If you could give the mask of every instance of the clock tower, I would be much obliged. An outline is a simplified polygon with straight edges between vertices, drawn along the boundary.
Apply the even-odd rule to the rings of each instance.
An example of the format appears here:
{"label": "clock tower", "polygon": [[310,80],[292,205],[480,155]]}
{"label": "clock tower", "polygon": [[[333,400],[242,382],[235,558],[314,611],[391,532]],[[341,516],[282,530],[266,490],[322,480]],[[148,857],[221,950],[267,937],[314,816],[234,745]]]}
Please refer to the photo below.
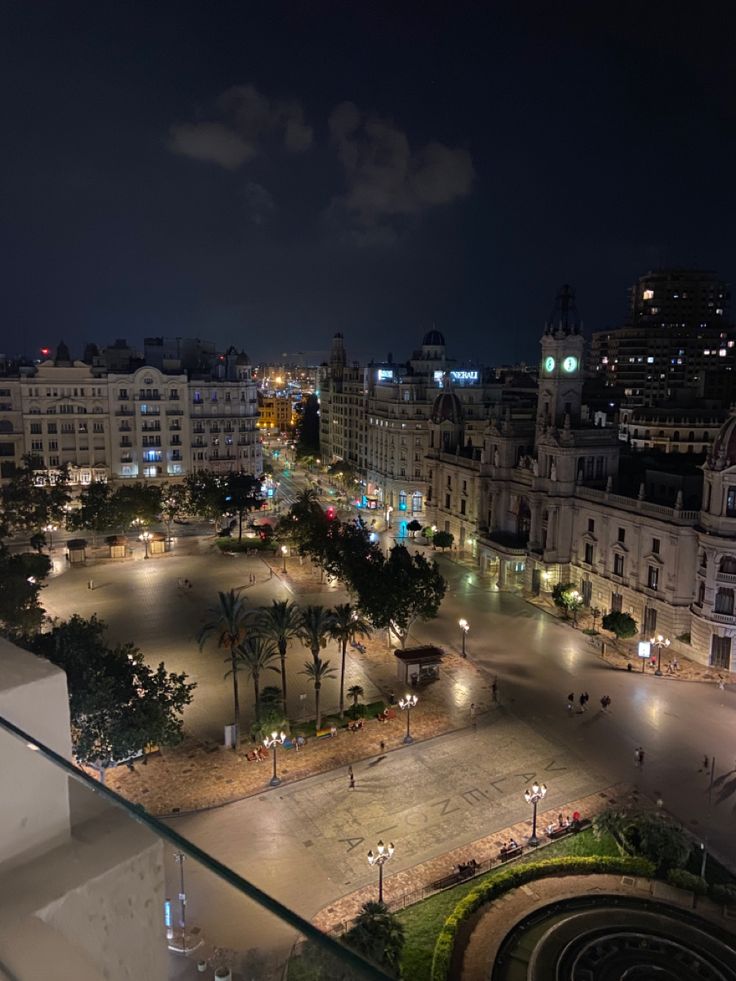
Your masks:
{"label": "clock tower", "polygon": [[539,378],[539,394],[537,410],[537,430],[562,429],[565,425],[566,417],[570,417],[567,426],[575,427],[579,423],[583,380],[583,340],[572,287],[564,285],[557,296],[554,310],[546,325],[541,341],[541,360]]}

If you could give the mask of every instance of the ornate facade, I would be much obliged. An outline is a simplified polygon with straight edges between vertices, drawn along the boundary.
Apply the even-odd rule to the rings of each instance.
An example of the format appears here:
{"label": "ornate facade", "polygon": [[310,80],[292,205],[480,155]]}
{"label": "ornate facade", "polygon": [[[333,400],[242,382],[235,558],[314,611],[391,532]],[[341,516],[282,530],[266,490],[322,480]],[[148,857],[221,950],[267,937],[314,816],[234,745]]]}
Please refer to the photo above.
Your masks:
{"label": "ornate facade", "polygon": [[437,397],[431,415],[427,464],[430,483],[430,516],[439,528],[452,532],[461,551],[476,556],[481,572],[500,589],[518,589],[530,595],[550,592],[558,581],[574,581],[587,607],[631,612],[645,638],[655,631],[683,640],[690,657],[723,668],[730,668],[733,638],[736,634],[736,414],[730,417],[718,434],[704,468],[705,488],[701,510],[686,510],[680,493],[672,506],[646,499],[644,485],[636,498],[617,494],[613,490],[619,467],[619,441],[614,431],[587,424],[581,419],[583,345],[571,290],[565,287],[542,338],[539,395],[535,418],[525,419],[508,411],[497,414],[486,427],[481,446],[467,446],[461,403],[447,404],[447,392]]}

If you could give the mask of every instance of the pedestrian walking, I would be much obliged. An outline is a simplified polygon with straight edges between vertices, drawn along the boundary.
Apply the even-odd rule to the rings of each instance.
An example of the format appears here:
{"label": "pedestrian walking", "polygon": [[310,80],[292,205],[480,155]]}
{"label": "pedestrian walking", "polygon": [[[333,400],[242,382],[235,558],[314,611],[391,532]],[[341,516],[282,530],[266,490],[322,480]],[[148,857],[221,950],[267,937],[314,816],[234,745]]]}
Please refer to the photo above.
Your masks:
{"label": "pedestrian walking", "polygon": [[473,730],[477,730],[476,711],[475,703],[471,703],[470,708],[470,717]]}
{"label": "pedestrian walking", "polygon": [[380,752],[382,755],[385,751],[385,741],[381,739],[380,744]]}
{"label": "pedestrian walking", "polygon": [[581,693],[579,697],[579,703],[580,711],[581,713],[585,711],[585,698],[584,693]]}
{"label": "pedestrian walking", "polygon": [[498,686],[497,682],[497,678],[494,677],[491,688],[492,690],[492,699],[494,703],[497,703]]}
{"label": "pedestrian walking", "polygon": [[725,690],[725,685],[724,681],[723,676],[719,674],[718,686],[719,690]]}
{"label": "pedestrian walking", "polygon": [[709,768],[709,759],[708,755],[704,755],[703,760],[703,766],[702,768],[707,772]]}
{"label": "pedestrian walking", "polygon": [[639,750],[637,747],[634,751],[634,762],[637,767],[640,765],[640,759]]}
{"label": "pedestrian walking", "polygon": [[355,779],[353,774],[351,771],[349,779],[349,789],[355,789]]}
{"label": "pedestrian walking", "polygon": [[607,700],[605,695],[600,698],[600,702],[602,710],[605,711],[607,707]]}
{"label": "pedestrian walking", "polygon": [[348,775],[351,780],[353,777],[353,770],[352,765],[349,765],[348,768]]}

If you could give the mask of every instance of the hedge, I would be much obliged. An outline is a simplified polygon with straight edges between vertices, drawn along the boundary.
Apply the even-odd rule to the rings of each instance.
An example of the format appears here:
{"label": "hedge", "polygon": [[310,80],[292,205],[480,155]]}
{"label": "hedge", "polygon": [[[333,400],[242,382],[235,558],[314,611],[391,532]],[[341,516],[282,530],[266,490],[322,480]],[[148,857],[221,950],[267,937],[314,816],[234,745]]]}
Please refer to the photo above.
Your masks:
{"label": "hedge", "polygon": [[625,874],[650,878],[654,875],[655,867],[649,860],[637,857],[583,856],[566,856],[533,862],[505,869],[480,884],[460,900],[447,918],[435,944],[431,975],[432,981],[444,981],[448,979],[458,930],[461,924],[483,905],[495,899],[503,893],[538,878],[562,875],[591,874]]}
{"label": "hedge", "polygon": [[707,881],[700,876],[679,868],[675,868],[670,870],[667,874],[667,879],[668,883],[675,887],[690,891],[697,895],[707,895],[709,887]]}

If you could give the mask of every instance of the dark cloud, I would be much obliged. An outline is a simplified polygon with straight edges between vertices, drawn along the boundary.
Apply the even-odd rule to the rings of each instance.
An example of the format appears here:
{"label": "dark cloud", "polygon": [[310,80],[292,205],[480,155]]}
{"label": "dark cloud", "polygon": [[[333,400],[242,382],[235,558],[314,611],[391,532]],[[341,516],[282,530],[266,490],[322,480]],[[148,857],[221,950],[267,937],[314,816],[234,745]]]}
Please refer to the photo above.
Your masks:
{"label": "dark cloud", "polygon": [[250,84],[231,87],[222,93],[212,105],[198,115],[205,117],[194,121],[172,125],[169,132],[169,147],[173,152],[196,159],[211,162],[234,171],[258,155],[267,143],[282,145],[289,153],[299,153],[309,148],[313,139],[313,130],[305,121],[302,106],[295,100],[270,99]]}
{"label": "dark cloud", "polygon": [[475,175],[471,154],[464,148],[452,148],[434,140],[413,150],[406,133],[389,120],[374,116],[365,116],[352,102],[343,102],[334,109],[329,119],[330,136],[344,170],[346,185],[346,193],[333,200],[333,207],[345,213],[364,241],[371,243],[390,241],[392,219],[416,215],[436,206],[449,204],[471,193]]}

